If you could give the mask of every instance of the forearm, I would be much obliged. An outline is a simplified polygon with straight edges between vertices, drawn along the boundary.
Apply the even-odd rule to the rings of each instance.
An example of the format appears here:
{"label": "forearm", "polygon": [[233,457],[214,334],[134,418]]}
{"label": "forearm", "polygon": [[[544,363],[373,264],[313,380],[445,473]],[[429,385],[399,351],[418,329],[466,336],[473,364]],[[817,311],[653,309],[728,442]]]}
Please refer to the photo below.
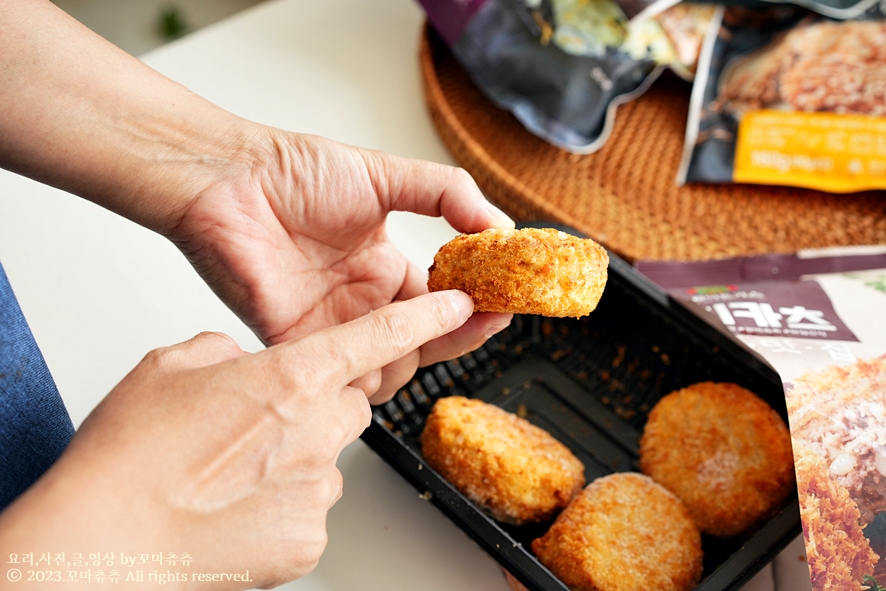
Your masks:
{"label": "forearm", "polygon": [[81,196],[155,230],[167,233],[191,199],[210,185],[249,168],[261,127],[231,115],[158,73],[85,28],[46,0],[0,0],[0,166]]}

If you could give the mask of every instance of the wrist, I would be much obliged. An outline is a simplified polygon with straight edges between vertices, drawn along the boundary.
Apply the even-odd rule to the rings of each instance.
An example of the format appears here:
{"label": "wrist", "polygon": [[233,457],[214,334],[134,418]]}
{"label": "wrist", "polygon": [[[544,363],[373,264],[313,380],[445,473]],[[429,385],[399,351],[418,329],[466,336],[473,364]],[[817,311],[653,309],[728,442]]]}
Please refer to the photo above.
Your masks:
{"label": "wrist", "polygon": [[254,168],[265,131],[261,126],[243,120],[208,104],[197,109],[194,117],[183,117],[173,124],[150,120],[132,124],[137,128],[126,131],[130,139],[126,161],[119,162],[119,175],[112,175],[113,185],[106,191],[85,197],[173,240],[194,202],[202,197],[224,195],[245,182]]}

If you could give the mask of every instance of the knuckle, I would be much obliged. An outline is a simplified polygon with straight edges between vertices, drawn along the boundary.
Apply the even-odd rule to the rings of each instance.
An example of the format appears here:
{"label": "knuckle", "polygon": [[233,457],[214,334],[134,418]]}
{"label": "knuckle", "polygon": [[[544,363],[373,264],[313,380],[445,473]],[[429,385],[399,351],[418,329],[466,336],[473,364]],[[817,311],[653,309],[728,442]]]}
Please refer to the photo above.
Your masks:
{"label": "knuckle", "polygon": [[352,375],[358,363],[352,348],[339,343],[330,344],[327,337],[322,331],[307,336],[294,345],[294,354],[286,356],[286,360],[281,358],[280,372],[292,386],[310,397],[312,392],[319,394],[325,393],[336,384],[343,375]]}
{"label": "knuckle", "polygon": [[342,427],[338,424],[342,421],[333,420],[327,421],[323,428],[317,430],[311,440],[309,457],[305,458],[305,465],[315,477],[321,477],[329,472],[330,467],[334,467],[338,456],[343,446]]}
{"label": "knuckle", "polygon": [[341,438],[336,435],[331,435],[321,439],[317,447],[316,460],[314,464],[315,471],[320,472],[324,472],[328,470],[330,466],[334,466],[341,449]]}
{"label": "knuckle", "polygon": [[149,351],[142,360],[139,365],[151,371],[163,369],[171,365],[178,356],[178,352],[174,346],[162,347]]}
{"label": "knuckle", "polygon": [[379,332],[384,335],[385,343],[395,354],[407,351],[413,344],[415,337],[415,329],[412,322],[402,314],[384,313],[377,313],[375,316],[375,321],[379,328]]}
{"label": "knuckle", "polygon": [[383,371],[380,369],[374,369],[357,380],[356,382],[359,388],[363,391],[366,396],[370,396],[379,390],[382,385],[383,379]]}
{"label": "knuckle", "polygon": [[309,404],[314,411],[320,411],[312,405],[321,402],[331,386],[330,377],[337,373],[329,367],[334,364],[322,359],[318,364],[318,358],[309,352],[299,351],[298,355],[282,355],[277,352],[271,352],[263,358],[262,372],[274,384],[273,397],[280,403],[279,410],[289,419],[296,420],[298,416],[291,414],[299,405]]}
{"label": "knuckle", "polygon": [[234,339],[228,335],[224,333],[212,331],[205,331],[198,334],[193,340],[198,340],[209,345],[217,347],[221,350],[227,352],[239,352],[240,348]]}
{"label": "knuckle", "polygon": [[216,332],[202,332],[187,341],[170,346],[155,349],[147,353],[139,365],[150,371],[168,371],[188,366],[199,365],[220,361],[238,356],[243,352],[234,339],[224,333]]}
{"label": "knuckle", "polygon": [[282,394],[287,397],[297,393],[301,395],[309,394],[312,390],[308,385],[312,383],[308,373],[309,367],[304,366],[300,359],[287,359],[280,355],[267,355],[263,360],[263,371],[265,375],[273,379]]}
{"label": "knuckle", "polygon": [[287,565],[284,570],[277,572],[264,588],[270,589],[301,577],[313,571],[318,565],[328,543],[328,536],[325,526],[325,519],[317,520],[316,524],[301,529],[302,533],[297,539],[293,539],[287,550],[282,553],[280,562]]}
{"label": "knuckle", "polygon": [[453,312],[453,306],[448,302],[444,302],[441,297],[433,299],[428,311],[430,318],[434,325],[442,329],[447,327],[450,325]]}
{"label": "knuckle", "polygon": [[461,167],[454,167],[452,171],[453,184],[457,186],[462,186],[466,184],[470,185],[474,185],[475,183],[474,179],[470,173],[465,169]]}
{"label": "knuckle", "polygon": [[329,507],[333,506],[343,495],[343,486],[344,486],[342,474],[338,468],[334,468],[331,478],[331,497]]}
{"label": "knuckle", "polygon": [[191,340],[189,349],[194,362],[204,364],[212,364],[226,361],[237,358],[245,354],[234,339],[226,334],[218,332],[204,332],[199,334]]}
{"label": "knuckle", "polygon": [[328,534],[324,526],[320,531],[316,532],[312,539],[305,544],[303,566],[307,572],[313,571],[317,566],[328,544]]}

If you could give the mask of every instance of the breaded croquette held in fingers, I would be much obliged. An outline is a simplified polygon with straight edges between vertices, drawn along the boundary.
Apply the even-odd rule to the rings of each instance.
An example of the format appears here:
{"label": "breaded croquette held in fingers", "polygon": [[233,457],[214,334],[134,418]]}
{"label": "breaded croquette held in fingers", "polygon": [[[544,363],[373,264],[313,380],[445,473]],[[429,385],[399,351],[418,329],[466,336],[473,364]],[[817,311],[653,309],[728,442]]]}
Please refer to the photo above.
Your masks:
{"label": "breaded croquette held in fingers", "polygon": [[701,536],[683,503],[674,495],[648,477],[638,473],[616,473],[595,480],[579,493],[544,536],[533,541],[531,547],[537,558],[573,591],[616,591],[642,589],[661,591],[688,591],[696,586],[702,573],[702,557]]}
{"label": "breaded croquette held in fingers", "polygon": [[489,512],[494,519],[518,525],[529,522],[546,521],[566,505],[584,484],[584,466],[569,449],[544,430],[513,414],[491,404],[458,396],[439,399],[428,417],[421,439],[422,453],[428,463],[468,498]]}
{"label": "breaded croquette held in fingers", "polygon": [[789,431],[781,417],[764,401],[751,392],[733,383],[702,382],[671,393],[661,399],[650,413],[640,443],[640,465],[643,472],[678,496],[685,504],[702,532],[721,537],[730,537],[746,533],[758,526],[777,512],[794,488],[794,474]]}
{"label": "breaded croquette held in fingers", "polygon": [[554,229],[527,228],[518,230],[496,229],[456,237],[439,250],[429,271],[428,287],[431,292],[456,288],[469,294],[475,302],[475,311],[533,314],[555,317],[580,317],[588,314],[596,308],[605,287],[609,259],[605,249],[590,239],[582,239]]}

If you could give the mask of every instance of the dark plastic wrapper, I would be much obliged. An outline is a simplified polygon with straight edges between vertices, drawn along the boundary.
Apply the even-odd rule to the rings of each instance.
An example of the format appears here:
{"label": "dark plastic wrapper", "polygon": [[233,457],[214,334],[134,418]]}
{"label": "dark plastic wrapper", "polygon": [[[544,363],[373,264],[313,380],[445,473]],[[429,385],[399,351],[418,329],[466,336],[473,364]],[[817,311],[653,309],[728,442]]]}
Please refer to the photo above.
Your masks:
{"label": "dark plastic wrapper", "polygon": [[[793,5],[804,8],[833,19],[842,20],[859,18],[879,4],[881,0],[721,0],[716,3],[728,6],[737,6],[754,9],[762,9],[771,8],[775,5]],[[619,5],[629,18],[649,18],[659,14],[676,4],[680,0],[617,0]],[[710,0],[688,0],[692,2],[706,3]]]}
{"label": "dark plastic wrapper", "polygon": [[714,10],[708,7],[681,9],[668,14],[668,18],[630,22],[615,0],[484,0],[469,2],[450,0],[420,0],[432,25],[440,34],[481,91],[498,106],[512,112],[529,131],[558,147],[576,153],[591,153],[603,146],[611,131],[617,106],[642,94],[666,65],[683,77],[691,80],[701,39]]}
{"label": "dark plastic wrapper", "polygon": [[877,7],[856,20],[836,21],[797,7],[788,5],[759,10],[736,7],[721,8],[702,48],[688,119],[684,157],[677,182],[695,182],[779,184],[839,192],[886,188],[886,23]]}
{"label": "dark plastic wrapper", "polygon": [[[859,18],[879,4],[880,0],[762,0],[767,4],[773,4],[794,5],[805,8],[833,19],[842,20]],[[760,6],[760,0],[728,0],[725,4],[729,5],[756,8]]]}

